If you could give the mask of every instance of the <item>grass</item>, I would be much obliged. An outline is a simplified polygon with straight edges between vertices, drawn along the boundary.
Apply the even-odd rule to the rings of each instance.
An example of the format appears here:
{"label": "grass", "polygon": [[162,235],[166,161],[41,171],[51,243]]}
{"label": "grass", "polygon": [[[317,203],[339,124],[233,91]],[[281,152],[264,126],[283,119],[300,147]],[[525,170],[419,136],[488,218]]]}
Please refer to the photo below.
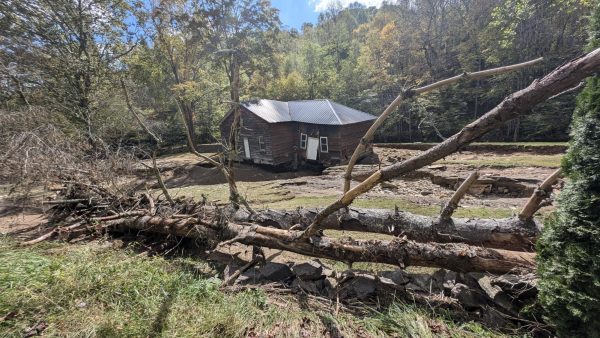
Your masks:
{"label": "grass", "polygon": [[207,263],[186,258],[167,259],[159,257],[140,256],[129,250],[114,249],[102,243],[78,245],[47,243],[28,248],[20,247],[7,238],[0,238],[0,317],[12,314],[8,319],[0,319],[0,337],[22,337],[28,328],[41,321],[48,323],[42,335],[50,337],[237,337],[252,336],[323,336],[327,326],[336,326],[345,336],[356,336],[360,333],[370,336],[434,337],[440,334],[451,337],[495,337],[502,336],[475,323],[456,324],[449,320],[448,314],[441,312],[433,313],[415,305],[399,303],[378,310],[365,308],[366,315],[358,317],[342,311],[335,317],[328,308],[303,305],[295,297],[270,295],[261,290],[223,293],[219,289],[220,281],[217,273]]}
{"label": "grass", "polygon": [[502,168],[519,167],[546,167],[557,168],[560,166],[563,155],[559,154],[550,155],[526,154],[520,154],[518,155],[486,157],[471,159],[464,159],[452,160],[454,159],[440,161],[439,163],[454,164],[461,164],[479,167],[498,167]]}

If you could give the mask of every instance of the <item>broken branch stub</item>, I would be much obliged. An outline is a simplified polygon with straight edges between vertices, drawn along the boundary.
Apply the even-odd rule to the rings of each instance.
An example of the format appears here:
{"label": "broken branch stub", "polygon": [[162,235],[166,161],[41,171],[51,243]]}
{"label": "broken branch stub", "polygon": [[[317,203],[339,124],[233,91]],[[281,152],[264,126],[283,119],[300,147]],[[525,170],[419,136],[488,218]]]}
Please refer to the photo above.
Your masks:
{"label": "broken branch stub", "polygon": [[469,175],[467,179],[462,183],[452,196],[441,212],[440,217],[444,220],[449,220],[454,212],[458,205],[460,201],[464,196],[467,192],[472,184],[476,182],[480,174],[476,171]]}
{"label": "broken branch stub", "polygon": [[561,169],[558,169],[554,172],[540,184],[540,185],[533,193],[529,199],[525,204],[518,216],[520,220],[527,220],[531,219],[536,212],[541,208],[543,201],[549,197],[553,189],[553,185],[557,182],[561,175],[562,174]]}
{"label": "broken branch stub", "polygon": [[344,193],[349,192],[352,173],[355,164],[371,142],[377,129],[381,126],[390,113],[394,111],[402,102],[405,98],[409,98],[435,90],[457,82],[461,80],[475,80],[525,68],[541,62],[544,58],[540,58],[517,64],[490,69],[476,72],[465,72],[459,75],[435,82],[435,83],[414,89],[410,89],[401,93],[393,101],[376,120],[367,131],[355,149],[347,165],[344,180]]}
{"label": "broken branch stub", "polygon": [[305,239],[317,234],[319,227],[319,223],[329,215],[343,207],[347,207],[355,198],[368,191],[381,182],[391,179],[426,166],[449,155],[490,131],[519,116],[530,114],[535,105],[546,100],[550,97],[575,85],[587,77],[596,74],[600,69],[600,48],[560,66],[541,79],[533,81],[528,87],[506,97],[501,103],[478,119],[464,127],[460,131],[434,147],[410,159],[379,169],[364,181],[344,194],[339,199],[328,206],[316,217],[314,222],[307,228],[300,238]]}

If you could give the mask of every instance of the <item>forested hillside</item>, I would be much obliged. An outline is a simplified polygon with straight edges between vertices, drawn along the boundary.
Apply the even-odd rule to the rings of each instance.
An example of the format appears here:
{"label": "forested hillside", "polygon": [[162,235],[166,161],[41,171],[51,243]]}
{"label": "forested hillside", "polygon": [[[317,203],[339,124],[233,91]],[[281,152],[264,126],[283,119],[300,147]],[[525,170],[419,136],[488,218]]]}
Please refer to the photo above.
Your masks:
{"label": "forested hillside", "polygon": [[[45,114],[60,117],[65,130],[83,132],[92,143],[125,144],[142,142],[146,137],[127,109],[125,93],[129,92],[134,109],[139,110],[166,143],[185,144],[181,115],[193,126],[189,131],[196,142],[213,142],[219,139],[217,125],[224,114],[239,100],[258,98],[289,100],[325,98],[377,115],[404,89],[425,84],[467,71],[474,71],[526,61],[543,56],[545,61],[540,65],[486,80],[466,81],[404,103],[377,134],[376,141],[440,141],[499,103],[505,96],[522,88],[563,62],[582,53],[586,40],[586,27],[591,4],[589,0],[462,0],[392,1],[377,8],[355,4],[345,8],[331,8],[321,14],[317,24],[305,24],[300,31],[283,26],[269,1],[257,0],[158,1],[64,0],[55,1],[39,0],[25,2],[8,0],[0,3],[0,87],[0,105],[9,112],[28,106],[42,106]],[[487,140],[566,140],[573,107],[573,95],[563,95],[538,106],[532,115],[509,122],[505,127],[486,136]]]}

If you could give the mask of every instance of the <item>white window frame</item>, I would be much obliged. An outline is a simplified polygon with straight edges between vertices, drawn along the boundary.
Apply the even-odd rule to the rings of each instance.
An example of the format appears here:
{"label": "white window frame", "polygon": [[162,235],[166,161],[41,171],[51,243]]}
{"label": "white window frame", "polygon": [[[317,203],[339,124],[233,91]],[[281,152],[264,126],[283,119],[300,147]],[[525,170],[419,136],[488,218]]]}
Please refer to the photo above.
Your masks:
{"label": "white window frame", "polygon": [[306,149],[307,147],[308,135],[304,133],[301,133],[300,144],[300,148],[302,149]]}
{"label": "white window frame", "polygon": [[[320,137],[320,152],[323,153],[328,153],[329,148],[328,145],[328,137]],[[325,145],[325,150],[323,150],[323,148]]]}
{"label": "white window frame", "polygon": [[263,136],[258,136],[258,140],[259,150],[262,151],[266,151],[266,147]]}

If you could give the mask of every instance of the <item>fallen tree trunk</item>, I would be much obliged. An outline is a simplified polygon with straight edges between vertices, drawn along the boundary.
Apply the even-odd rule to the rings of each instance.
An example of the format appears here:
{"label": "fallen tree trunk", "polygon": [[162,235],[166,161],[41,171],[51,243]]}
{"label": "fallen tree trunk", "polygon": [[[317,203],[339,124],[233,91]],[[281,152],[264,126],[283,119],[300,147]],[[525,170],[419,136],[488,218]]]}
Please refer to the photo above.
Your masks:
{"label": "fallen tree trunk", "polygon": [[337,200],[322,210],[311,225],[306,229],[303,238],[308,238],[316,234],[320,228],[320,223],[329,215],[342,208],[349,206],[357,197],[370,190],[377,184],[419,169],[451,154],[490,131],[515,118],[529,114],[534,106],[554,95],[572,87],[587,77],[596,74],[600,69],[600,48],[560,66],[541,79],[535,81],[527,87],[506,97],[500,104],[447,139],[434,147],[422,153],[407,160],[379,169],[364,181],[345,193]]}
{"label": "fallen tree trunk", "polygon": [[255,225],[242,225],[230,222],[205,222],[196,218],[165,218],[154,216],[139,216],[135,217],[126,217],[106,222],[104,227],[134,229],[140,231],[193,238],[206,241],[214,247],[218,244],[239,242],[244,244],[288,251],[308,256],[324,258],[347,262],[370,262],[391,264],[402,267],[410,266],[440,267],[462,272],[487,272],[499,274],[518,271],[531,273],[535,268],[535,254],[497,249],[484,248],[455,243],[440,244],[436,243],[420,243],[402,238],[397,238],[391,241],[371,240],[341,240],[324,237],[316,237],[309,241],[298,241],[301,231],[279,229]]}
{"label": "fallen tree trunk", "polygon": [[[534,249],[534,245],[541,228],[534,219],[522,220],[516,217],[500,219],[475,219],[457,218],[444,220],[437,217],[433,217],[418,215],[407,212],[382,209],[370,209],[350,208],[346,211],[331,214],[321,222],[322,229],[329,229],[377,233],[395,236],[407,236],[408,239],[420,242],[459,243],[494,248],[521,251],[529,251]],[[295,210],[259,210],[253,215],[242,210],[238,211],[234,216],[233,220],[237,222],[251,222],[266,226],[288,229],[297,224],[307,226],[313,222],[319,211],[315,208],[303,208]]]}

